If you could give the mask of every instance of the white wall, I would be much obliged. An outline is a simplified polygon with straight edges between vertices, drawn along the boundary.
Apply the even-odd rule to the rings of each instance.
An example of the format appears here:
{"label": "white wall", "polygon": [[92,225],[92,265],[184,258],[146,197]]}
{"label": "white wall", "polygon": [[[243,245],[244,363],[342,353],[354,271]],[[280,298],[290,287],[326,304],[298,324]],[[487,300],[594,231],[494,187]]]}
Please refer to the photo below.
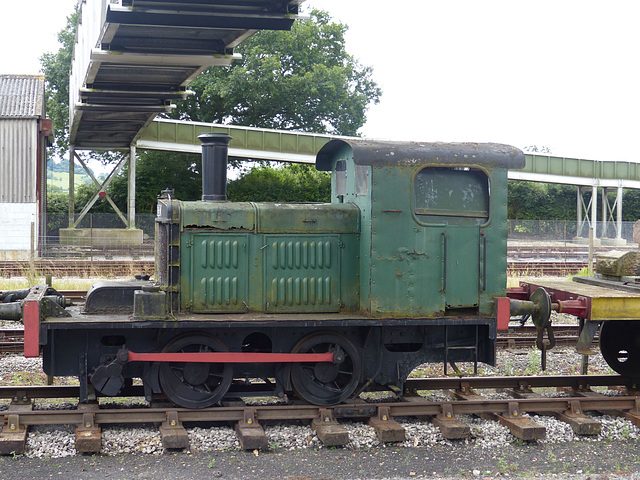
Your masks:
{"label": "white wall", "polygon": [[9,252],[22,251],[26,254],[30,254],[31,244],[31,222],[35,223],[36,242],[35,247],[37,249],[37,203],[0,203],[0,257],[5,256],[11,257],[16,256]]}

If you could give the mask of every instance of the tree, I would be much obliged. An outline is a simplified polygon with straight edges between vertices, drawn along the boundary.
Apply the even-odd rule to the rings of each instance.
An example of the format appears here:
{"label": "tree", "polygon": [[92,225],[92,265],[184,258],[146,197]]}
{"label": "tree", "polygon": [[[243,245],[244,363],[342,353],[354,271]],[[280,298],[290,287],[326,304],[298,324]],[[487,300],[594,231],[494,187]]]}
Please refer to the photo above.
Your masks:
{"label": "tree", "polygon": [[[182,200],[196,200],[201,198],[201,155],[174,152],[140,151],[140,157],[136,163],[136,210],[140,213],[154,213],[156,208],[158,194],[164,189],[169,188],[174,190],[175,198]],[[128,192],[127,188],[128,166],[125,166],[120,174],[112,182],[109,189],[110,195],[119,208],[124,209],[127,199]]]}
{"label": "tree", "polygon": [[[174,118],[277,129],[353,135],[365,123],[368,104],[379,102],[380,90],[371,78],[372,68],[360,66],[346,51],[344,37],[347,26],[332,22],[327,12],[313,11],[309,19],[296,22],[291,32],[261,31],[242,44],[238,49],[244,60],[226,68],[214,67],[199,76],[189,87],[195,94],[179,104],[172,114]],[[176,197],[187,200],[201,198],[200,157],[176,153],[140,151],[136,170],[136,203],[138,212],[153,211],[158,193],[165,188],[174,188]],[[327,177],[310,171],[308,167],[294,165],[271,172],[260,166],[256,171],[243,174],[240,180],[229,184],[229,198],[235,200],[276,201],[317,201],[330,195],[319,192],[327,186]],[[126,197],[126,168],[113,182],[109,192],[117,205],[124,204]],[[300,175],[300,179],[294,180],[294,175]]]}
{"label": "tree", "polygon": [[[372,69],[361,65],[346,52],[344,36],[347,26],[332,21],[326,12],[313,11],[309,19],[296,21],[291,32],[275,31],[260,31],[236,49],[244,58],[229,67],[215,67],[200,75],[190,86],[196,93],[181,103],[171,116],[175,118],[269,128],[349,135],[355,135],[365,122],[368,105],[379,101],[381,91],[372,79]],[[177,198],[191,199],[200,197],[199,158],[185,154],[141,151],[137,162],[136,203],[138,212],[153,211],[157,195],[165,187],[175,188]],[[48,110],[56,128],[56,155],[63,157],[68,147],[68,81],[78,14],[77,7],[58,36],[63,47],[55,54],[45,54],[41,60],[47,83]],[[119,207],[125,208],[126,190],[126,167],[110,186],[108,193]],[[303,167],[288,167],[271,176],[258,172],[254,174],[277,178],[295,172],[309,178]],[[80,209],[84,198],[89,199],[96,186],[86,186],[78,192],[77,204]],[[119,159],[120,153],[100,154],[99,158],[104,164]],[[302,183],[315,192],[316,186],[303,179]],[[100,201],[96,209],[110,209],[104,201]],[[301,200],[311,199],[308,193],[301,193]],[[244,184],[251,184],[252,175]]]}
{"label": "tree", "polygon": [[230,201],[297,202],[330,202],[331,182],[330,175],[326,172],[320,172],[311,165],[290,164],[280,168],[257,167],[244,174],[239,178],[229,183],[228,188],[228,197]]}
{"label": "tree", "polygon": [[58,33],[57,37],[62,46],[56,53],[46,53],[40,57],[42,70],[45,75],[45,87],[46,109],[48,117],[52,119],[55,137],[52,153],[59,157],[63,157],[68,149],[69,145],[69,80],[78,16],[78,4],[66,20],[66,26]]}
{"label": "tree", "polygon": [[508,218],[519,220],[576,220],[576,187],[567,185],[548,184],[522,181],[509,181],[508,188]]}
{"label": "tree", "polygon": [[214,67],[198,77],[189,87],[196,94],[180,103],[171,116],[174,118],[276,129],[347,135],[355,135],[365,122],[369,103],[378,103],[381,91],[373,80],[371,67],[362,66],[346,52],[344,35],[348,28],[343,24],[332,22],[328,13],[314,9],[308,19],[295,21],[291,31],[261,31],[240,45],[237,50],[242,56],[242,60],[227,68]]}

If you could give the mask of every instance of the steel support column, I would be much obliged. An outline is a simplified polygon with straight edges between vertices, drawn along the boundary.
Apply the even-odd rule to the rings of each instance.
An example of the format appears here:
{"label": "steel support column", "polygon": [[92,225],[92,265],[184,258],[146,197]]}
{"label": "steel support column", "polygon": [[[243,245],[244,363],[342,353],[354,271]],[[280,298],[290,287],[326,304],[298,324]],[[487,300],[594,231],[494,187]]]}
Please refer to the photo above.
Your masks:
{"label": "steel support column", "polygon": [[603,194],[602,198],[603,204],[602,208],[603,218],[602,239],[610,240],[608,233],[608,227],[609,223],[614,224],[615,234],[615,244],[623,243],[622,234],[622,197],[623,191],[622,186],[618,185],[617,190],[616,199],[612,206],[609,201],[607,193],[608,193],[608,189],[603,186]]}
{"label": "steel support column", "polygon": [[[597,185],[593,185],[591,198],[588,204],[585,203],[583,196],[583,191],[581,186],[578,186],[577,193],[577,229],[576,236],[581,238],[585,222],[588,224],[588,230],[594,229],[594,238],[596,238],[596,230],[595,230],[597,219]],[[587,231],[587,237],[590,235]]]}
{"label": "steel support column", "polygon": [[127,213],[128,223],[128,228],[132,229],[136,228],[135,221],[136,210],[135,206],[136,190],[135,182],[136,176],[136,146],[132,145],[130,147],[128,177],[128,209]]}
{"label": "steel support column", "polygon": [[69,150],[69,193],[68,212],[69,228],[73,228],[75,220],[74,215],[75,206],[74,197],[74,190],[75,184],[74,175],[75,165],[74,167],[75,159],[75,150],[74,146],[70,145]]}
{"label": "steel support column", "polygon": [[607,238],[608,220],[610,210],[607,193],[607,188],[603,186],[602,191],[602,223],[601,238]]}
{"label": "steel support column", "polygon": [[620,241],[622,240],[622,212],[623,194],[623,190],[622,186],[617,186],[616,209],[616,239]]}
{"label": "steel support column", "polygon": [[597,231],[596,227],[597,223],[597,193],[598,188],[597,185],[593,185],[592,188],[591,212],[591,218],[590,227],[593,231],[593,239],[595,240],[597,237]]}

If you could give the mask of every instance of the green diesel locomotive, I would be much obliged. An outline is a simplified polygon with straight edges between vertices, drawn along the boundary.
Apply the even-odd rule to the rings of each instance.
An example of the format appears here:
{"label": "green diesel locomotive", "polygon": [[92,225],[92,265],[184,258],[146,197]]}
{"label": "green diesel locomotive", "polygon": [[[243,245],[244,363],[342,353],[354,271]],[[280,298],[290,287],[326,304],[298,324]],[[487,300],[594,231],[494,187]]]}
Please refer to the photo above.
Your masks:
{"label": "green diesel locomotive", "polygon": [[228,135],[203,133],[203,202],[177,201],[169,190],[159,197],[156,225],[156,281],[104,282],[91,288],[83,312],[29,320],[25,314],[27,352],[43,352],[45,371],[51,375],[78,375],[83,401],[94,391],[116,396],[132,378],[142,378],[147,397],[162,393],[176,405],[195,409],[214,405],[225,397],[259,394],[294,395],[316,405],[333,405],[371,388],[389,388],[402,395],[404,382],[415,367],[426,362],[472,362],[494,364],[498,318],[508,323],[509,303],[506,297],[507,243],[507,170],[522,168],[526,160],[522,151],[506,145],[390,142],[338,139],[328,142],[317,155],[316,168],[332,173],[331,204],[228,203],[225,190]]}

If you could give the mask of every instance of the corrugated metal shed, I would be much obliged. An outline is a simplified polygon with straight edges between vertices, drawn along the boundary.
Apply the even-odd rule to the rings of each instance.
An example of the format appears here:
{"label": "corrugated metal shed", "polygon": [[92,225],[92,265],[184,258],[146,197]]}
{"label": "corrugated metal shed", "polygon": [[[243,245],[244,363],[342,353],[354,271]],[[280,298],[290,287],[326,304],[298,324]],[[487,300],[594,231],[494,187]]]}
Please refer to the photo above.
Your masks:
{"label": "corrugated metal shed", "polygon": [[0,118],[40,118],[44,116],[44,76],[38,75],[0,75]]}
{"label": "corrugated metal shed", "polygon": [[35,203],[38,199],[38,164],[43,161],[44,150],[39,138],[40,122],[45,112],[44,77],[39,75],[0,75],[0,203]]}

